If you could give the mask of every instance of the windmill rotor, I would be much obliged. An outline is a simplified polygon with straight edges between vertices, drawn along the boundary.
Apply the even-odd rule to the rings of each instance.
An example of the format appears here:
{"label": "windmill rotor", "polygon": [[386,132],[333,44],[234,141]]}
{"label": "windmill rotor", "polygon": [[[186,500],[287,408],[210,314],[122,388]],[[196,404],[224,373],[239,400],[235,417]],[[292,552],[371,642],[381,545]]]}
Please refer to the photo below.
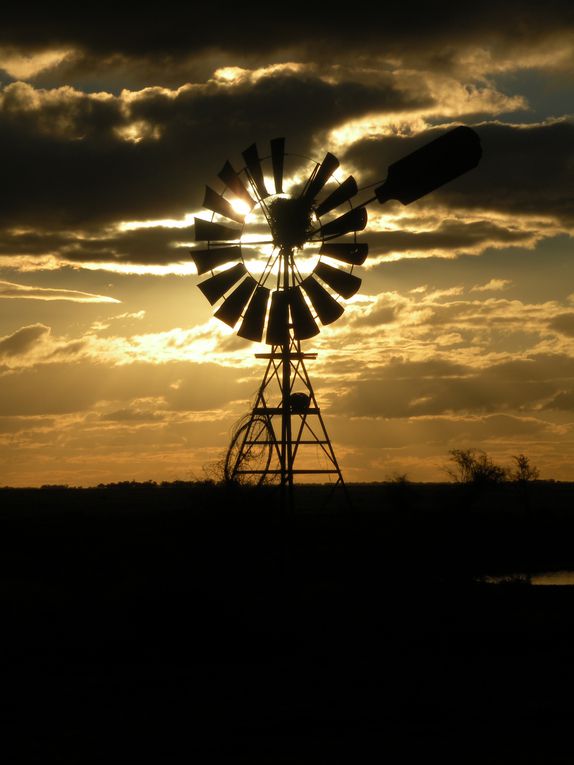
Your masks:
{"label": "windmill rotor", "polygon": [[[351,272],[365,261],[369,245],[357,242],[357,233],[365,228],[368,216],[364,208],[353,208],[353,199],[359,190],[352,175],[341,182],[334,175],[339,167],[338,159],[329,152],[320,163],[285,153],[285,139],[277,138],[271,141],[269,154],[261,158],[255,143],[242,152],[245,165],[238,173],[228,160],[218,175],[223,184],[221,193],[206,185],[203,205],[211,214],[211,220],[195,217],[195,239],[208,245],[191,250],[191,254],[199,275],[209,275],[198,286],[210,303],[218,305],[214,315],[233,329],[243,338],[272,345],[283,343],[290,332],[297,341],[318,335],[321,326],[337,320],[345,310],[342,300],[353,296],[360,289],[361,280]],[[299,185],[285,173],[306,164]]]}

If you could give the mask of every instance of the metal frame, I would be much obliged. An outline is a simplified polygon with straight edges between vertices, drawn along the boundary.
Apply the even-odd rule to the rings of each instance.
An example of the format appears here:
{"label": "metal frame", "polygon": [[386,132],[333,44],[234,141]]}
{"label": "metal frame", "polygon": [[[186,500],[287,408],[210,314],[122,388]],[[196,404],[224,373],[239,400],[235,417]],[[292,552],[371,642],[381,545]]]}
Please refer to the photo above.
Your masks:
{"label": "metal frame", "polygon": [[[336,479],[333,488],[340,486],[349,500],[346,487],[305,363],[316,358],[318,354],[302,352],[300,341],[294,338],[290,332],[289,342],[271,347],[270,353],[259,353],[254,356],[268,362],[249,417],[246,424],[263,419],[267,422],[267,429],[259,429],[261,439],[247,440],[248,426],[236,460],[236,468],[230,477],[241,480],[241,476],[261,477],[260,483],[267,479],[270,483],[278,480],[282,493],[292,505],[295,476],[312,475],[332,476]],[[265,469],[251,469],[247,457],[254,443],[267,443],[269,435],[273,453],[271,465]],[[292,411],[291,396],[297,384],[303,387],[303,391],[309,398],[309,405],[302,411]],[[311,458],[306,447],[319,447],[319,456],[328,467],[310,467]],[[319,458],[315,455],[315,465]],[[243,461],[247,467],[242,468]]]}

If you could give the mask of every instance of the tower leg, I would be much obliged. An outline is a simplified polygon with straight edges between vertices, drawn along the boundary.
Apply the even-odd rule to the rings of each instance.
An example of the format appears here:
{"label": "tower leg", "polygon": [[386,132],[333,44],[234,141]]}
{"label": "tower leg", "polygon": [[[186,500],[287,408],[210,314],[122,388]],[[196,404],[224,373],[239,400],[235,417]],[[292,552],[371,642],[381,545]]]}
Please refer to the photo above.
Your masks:
{"label": "tower leg", "polygon": [[281,347],[281,445],[282,460],[281,487],[283,497],[282,502],[283,506],[291,510],[293,506],[293,459],[290,399],[291,395],[291,383],[290,344],[288,343]]}

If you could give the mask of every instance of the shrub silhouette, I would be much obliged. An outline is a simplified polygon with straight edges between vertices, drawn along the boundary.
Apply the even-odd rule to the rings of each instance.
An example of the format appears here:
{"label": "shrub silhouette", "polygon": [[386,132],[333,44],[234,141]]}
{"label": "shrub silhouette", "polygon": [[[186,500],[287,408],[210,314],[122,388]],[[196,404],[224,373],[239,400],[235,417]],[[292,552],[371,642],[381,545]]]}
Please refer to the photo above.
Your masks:
{"label": "shrub silhouette", "polygon": [[446,473],[457,483],[476,484],[494,484],[506,481],[513,481],[524,484],[530,481],[536,481],[539,477],[539,471],[537,467],[531,464],[529,457],[521,453],[512,457],[515,464],[513,468],[506,468],[495,463],[482,449],[467,448],[469,449],[453,449],[449,451],[449,459],[453,466],[445,466]]}
{"label": "shrub silhouette", "polygon": [[448,475],[457,483],[488,484],[500,483],[508,479],[509,475],[508,469],[496,464],[483,450],[471,448],[467,449],[453,449],[449,451],[449,459],[454,467],[447,466],[445,469]]}
{"label": "shrub silhouette", "polygon": [[516,464],[513,470],[511,470],[509,474],[511,479],[522,483],[539,479],[539,469],[531,464],[529,458],[521,453],[512,457]]}

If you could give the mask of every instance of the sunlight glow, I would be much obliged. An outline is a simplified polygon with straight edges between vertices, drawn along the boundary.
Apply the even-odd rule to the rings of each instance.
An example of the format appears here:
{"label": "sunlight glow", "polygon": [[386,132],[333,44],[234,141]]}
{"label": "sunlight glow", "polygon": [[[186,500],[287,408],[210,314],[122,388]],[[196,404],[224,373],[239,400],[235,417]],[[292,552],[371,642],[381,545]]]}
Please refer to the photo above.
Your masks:
{"label": "sunlight glow", "polygon": [[196,276],[197,272],[194,264],[190,262],[171,263],[164,265],[147,265],[130,263],[104,262],[67,263],[64,265],[85,269],[89,271],[106,271],[119,274],[128,275],[136,275],[169,276],[173,275],[180,276]]}
{"label": "sunlight glow", "polygon": [[418,114],[385,113],[381,114],[372,113],[357,119],[350,120],[329,132],[328,141],[334,153],[342,152],[357,141],[394,135],[405,136],[414,135],[427,129],[429,125],[422,117],[422,112]]}
{"label": "sunlight glow", "polygon": [[186,213],[183,218],[177,219],[157,219],[137,221],[123,221],[117,225],[117,230],[121,232],[152,228],[188,228],[192,226],[194,221],[194,217],[199,217],[200,213],[205,213],[205,211]]}
{"label": "sunlight glow", "polygon": [[233,209],[241,215],[249,216],[250,210],[250,206],[244,200],[235,198],[230,200],[230,203]]}
{"label": "sunlight glow", "polygon": [[158,125],[154,125],[144,120],[138,120],[117,128],[116,127],[115,132],[117,136],[126,141],[137,144],[146,139],[158,140],[161,136],[161,131]]}
{"label": "sunlight glow", "polygon": [[247,82],[256,82],[263,78],[285,73],[297,73],[302,71],[306,68],[305,64],[294,62],[285,62],[255,69],[249,69],[237,66],[229,66],[216,69],[213,74],[213,80],[221,85],[235,85]]}

